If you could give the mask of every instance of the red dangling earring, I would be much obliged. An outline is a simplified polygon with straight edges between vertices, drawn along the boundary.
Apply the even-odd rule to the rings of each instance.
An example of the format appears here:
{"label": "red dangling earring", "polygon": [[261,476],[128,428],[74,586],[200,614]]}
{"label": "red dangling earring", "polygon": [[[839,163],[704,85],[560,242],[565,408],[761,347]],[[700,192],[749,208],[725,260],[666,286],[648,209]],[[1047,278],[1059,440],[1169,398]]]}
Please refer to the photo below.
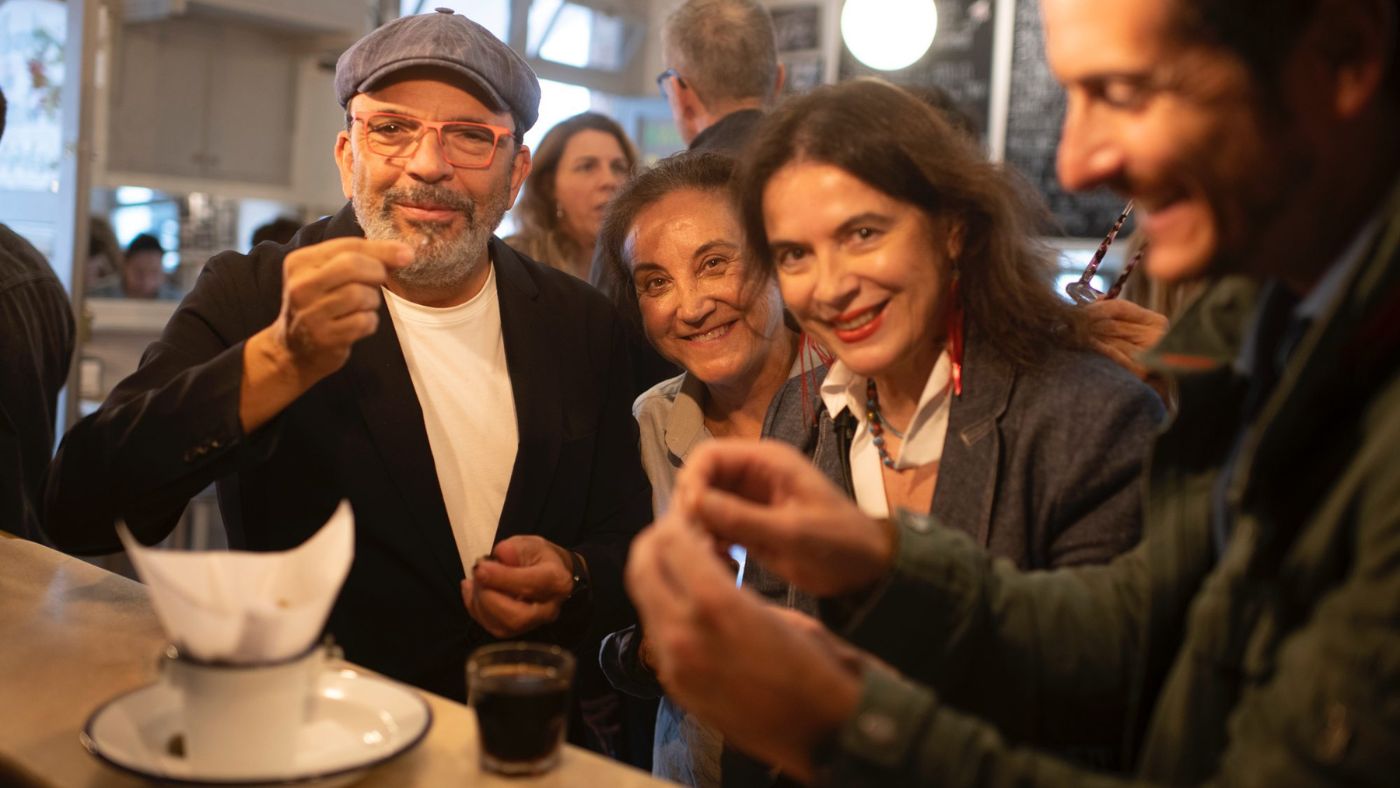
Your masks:
{"label": "red dangling earring", "polygon": [[960,278],[955,268],[948,293],[947,320],[947,347],[951,364],[951,377],[954,396],[960,396],[962,392],[962,366],[964,351],[964,329],[965,315],[960,294]]}

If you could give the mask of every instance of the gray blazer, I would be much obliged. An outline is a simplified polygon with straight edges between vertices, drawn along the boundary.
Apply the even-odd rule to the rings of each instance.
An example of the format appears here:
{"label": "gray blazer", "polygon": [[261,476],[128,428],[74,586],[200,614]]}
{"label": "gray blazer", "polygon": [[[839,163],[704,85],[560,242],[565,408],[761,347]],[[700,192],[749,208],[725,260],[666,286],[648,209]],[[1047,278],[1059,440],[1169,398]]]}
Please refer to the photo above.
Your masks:
{"label": "gray blazer", "polygon": [[[966,346],[962,394],[953,400],[939,475],[930,512],[939,522],[965,532],[995,556],[1010,560],[1023,570],[1106,562],[1138,542],[1142,520],[1140,471],[1149,446],[1166,415],[1161,400],[1151,389],[1105,357],[1088,351],[1052,350],[1036,366],[1018,366],[973,334]],[[847,409],[832,418],[818,399],[822,414],[810,453],[816,464],[848,463],[850,440],[857,425]],[[846,470],[847,491],[853,490]]]}

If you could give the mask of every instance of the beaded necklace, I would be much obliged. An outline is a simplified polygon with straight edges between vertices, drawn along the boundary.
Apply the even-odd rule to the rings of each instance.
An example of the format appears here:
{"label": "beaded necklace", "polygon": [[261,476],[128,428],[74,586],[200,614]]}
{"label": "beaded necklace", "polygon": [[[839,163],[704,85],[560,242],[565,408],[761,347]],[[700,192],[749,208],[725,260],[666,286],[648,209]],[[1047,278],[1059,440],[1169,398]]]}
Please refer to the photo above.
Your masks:
{"label": "beaded necklace", "polygon": [[905,435],[890,425],[884,422],[881,416],[876,384],[872,376],[867,382],[867,416],[868,428],[872,436],[873,441],[883,465],[891,469],[895,469],[895,464],[885,447],[884,432],[887,430],[903,442]]}

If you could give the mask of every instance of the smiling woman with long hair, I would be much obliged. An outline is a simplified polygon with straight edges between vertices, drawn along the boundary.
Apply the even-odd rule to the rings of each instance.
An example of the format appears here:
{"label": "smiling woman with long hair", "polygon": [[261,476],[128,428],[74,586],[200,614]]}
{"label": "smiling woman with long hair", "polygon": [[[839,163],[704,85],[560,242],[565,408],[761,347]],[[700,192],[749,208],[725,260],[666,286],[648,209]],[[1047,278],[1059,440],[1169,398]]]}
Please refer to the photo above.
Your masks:
{"label": "smiling woman with long hair", "polygon": [[807,332],[838,358],[820,387],[824,424],[815,458],[834,451],[848,469],[847,485],[864,511],[882,517],[897,507],[934,514],[1025,569],[1105,561],[1137,542],[1140,518],[1137,476],[1162,409],[1155,394],[1114,364],[1087,349],[1082,316],[1052,291],[1053,256],[1033,239],[1039,208],[1027,190],[982,156],[973,143],[911,94],[882,81],[860,80],[819,89],[789,102],[767,117],[746,157],[740,179],[741,211],[758,276],[775,276],[787,305]]}

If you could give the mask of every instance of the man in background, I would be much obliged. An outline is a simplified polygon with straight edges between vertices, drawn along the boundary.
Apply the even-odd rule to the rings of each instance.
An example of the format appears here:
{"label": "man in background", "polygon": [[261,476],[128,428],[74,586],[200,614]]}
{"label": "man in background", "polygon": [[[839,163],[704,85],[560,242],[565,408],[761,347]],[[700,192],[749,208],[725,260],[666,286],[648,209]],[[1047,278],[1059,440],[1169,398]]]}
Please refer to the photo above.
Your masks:
{"label": "man in background", "polygon": [[650,514],[650,490],[640,466],[619,319],[606,299],[575,278],[522,257],[492,235],[529,171],[531,157],[521,138],[538,117],[539,82],[524,60],[475,22],[445,10],[391,21],[347,49],[337,64],[335,87],[347,123],[333,143],[347,204],[335,214],[305,227],[291,246],[260,244],[246,255],[229,252],[213,257],[137,371],[117,386],[102,407],[64,436],[46,491],[47,533],[62,548],[83,554],[115,550],[114,520],[121,517],[140,540],[151,544],[170,533],[190,497],[215,482],[231,547],[276,551],[300,544],[317,531],[343,498],[352,503],[356,533],[355,559],[327,624],[348,658],[399,680],[464,701],[464,663],[471,649],[497,639],[546,640],[580,650],[580,673],[594,664],[598,637],[633,620],[619,577],[630,539]]}
{"label": "man in background", "polygon": [[783,66],[778,63],[772,19],[764,6],[754,0],[689,0],[667,18],[663,32],[663,59],[666,69],[657,79],[658,86],[668,102],[677,128],[689,149],[738,154],[766,108],[779,94],[785,77]]}
{"label": "man in background", "polygon": [[[0,223],[0,527],[29,539],[42,540],[39,519],[42,484],[53,450],[58,393],[65,384],[74,349],[74,320],[66,292],[47,261],[28,241]],[[7,102],[0,92],[0,140],[4,132]]]}

